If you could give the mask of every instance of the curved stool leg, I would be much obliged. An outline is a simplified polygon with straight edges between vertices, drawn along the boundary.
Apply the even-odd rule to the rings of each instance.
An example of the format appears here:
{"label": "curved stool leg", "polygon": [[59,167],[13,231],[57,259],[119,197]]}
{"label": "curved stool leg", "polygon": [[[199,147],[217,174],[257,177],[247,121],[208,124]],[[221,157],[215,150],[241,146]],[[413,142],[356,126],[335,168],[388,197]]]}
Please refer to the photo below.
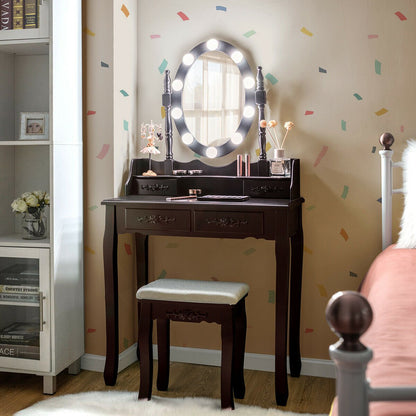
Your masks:
{"label": "curved stool leg", "polygon": [[140,378],[139,399],[151,399],[152,388],[153,370],[152,334],[153,323],[152,318],[152,305],[148,302],[141,303],[141,312],[139,326],[139,346],[141,359],[140,362]]}
{"label": "curved stool leg", "polygon": [[169,319],[157,319],[157,334],[158,356],[158,365],[157,386],[157,390],[164,391],[168,390],[169,378],[170,347],[170,323]]}
{"label": "curved stool leg", "polygon": [[247,325],[245,307],[245,301],[243,298],[239,303],[234,310],[234,337],[233,360],[233,373],[232,378],[234,394],[235,398],[243,399],[245,395],[244,370],[244,359],[246,336],[246,329]]}
{"label": "curved stool leg", "polygon": [[221,361],[221,408],[224,409],[229,408],[234,409],[234,402],[232,388],[233,357],[234,341],[234,332],[233,313],[231,309],[224,313],[228,316],[224,317],[223,323],[221,325],[222,350]]}

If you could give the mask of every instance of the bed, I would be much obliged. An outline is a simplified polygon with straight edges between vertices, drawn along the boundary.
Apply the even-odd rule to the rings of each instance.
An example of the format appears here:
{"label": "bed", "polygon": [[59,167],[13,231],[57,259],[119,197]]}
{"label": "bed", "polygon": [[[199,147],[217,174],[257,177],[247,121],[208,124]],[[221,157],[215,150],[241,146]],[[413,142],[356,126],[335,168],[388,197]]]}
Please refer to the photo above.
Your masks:
{"label": "bed", "polygon": [[[379,140],[385,148],[380,151],[382,178],[382,241],[383,250],[374,260],[360,288],[360,293],[351,291],[339,292],[332,297],[328,304],[326,316],[331,329],[340,337],[340,341],[330,347],[330,354],[336,365],[337,379],[337,397],[334,401],[331,416],[399,416],[416,415],[416,187],[410,187],[411,178],[416,178],[416,140],[409,141],[403,155],[402,161],[396,164],[392,162],[393,151],[391,149],[394,139],[390,133],[384,133]],[[392,222],[392,196],[393,192],[404,192],[405,204],[401,221],[401,229],[397,244],[392,244],[391,226]],[[395,166],[403,167],[403,189],[396,191],[392,189],[392,173]]]}

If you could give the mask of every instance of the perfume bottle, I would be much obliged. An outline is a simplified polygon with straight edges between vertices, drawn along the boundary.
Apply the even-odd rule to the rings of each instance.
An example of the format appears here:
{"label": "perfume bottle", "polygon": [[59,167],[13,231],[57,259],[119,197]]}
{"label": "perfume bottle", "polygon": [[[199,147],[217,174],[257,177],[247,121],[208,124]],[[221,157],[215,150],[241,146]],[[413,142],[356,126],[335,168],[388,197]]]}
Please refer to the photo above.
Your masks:
{"label": "perfume bottle", "polygon": [[274,149],[274,153],[273,157],[270,162],[270,172],[271,176],[275,176],[290,177],[290,158],[286,158],[284,154],[284,149]]}

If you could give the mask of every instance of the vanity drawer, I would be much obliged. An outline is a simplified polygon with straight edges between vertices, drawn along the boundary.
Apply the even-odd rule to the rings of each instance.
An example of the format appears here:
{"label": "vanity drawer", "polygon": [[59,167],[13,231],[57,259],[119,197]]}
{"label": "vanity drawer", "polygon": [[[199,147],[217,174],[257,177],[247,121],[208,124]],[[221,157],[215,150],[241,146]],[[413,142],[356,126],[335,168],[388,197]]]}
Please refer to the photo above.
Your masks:
{"label": "vanity drawer", "polygon": [[177,183],[176,179],[166,179],[162,180],[158,179],[137,179],[138,193],[140,195],[167,195],[171,196],[177,194]]}
{"label": "vanity drawer", "polygon": [[244,195],[247,195],[251,197],[260,198],[286,199],[290,198],[290,178],[278,178],[280,179],[268,180],[246,179],[244,181]]}
{"label": "vanity drawer", "polygon": [[165,210],[139,209],[127,208],[125,211],[125,228],[129,230],[150,230],[173,231],[190,231],[190,211],[184,210]]}
{"label": "vanity drawer", "polygon": [[232,233],[239,234],[244,233],[257,235],[261,235],[264,233],[263,224],[263,212],[245,212],[231,211],[227,212],[209,211],[195,211],[195,232],[211,232]]}

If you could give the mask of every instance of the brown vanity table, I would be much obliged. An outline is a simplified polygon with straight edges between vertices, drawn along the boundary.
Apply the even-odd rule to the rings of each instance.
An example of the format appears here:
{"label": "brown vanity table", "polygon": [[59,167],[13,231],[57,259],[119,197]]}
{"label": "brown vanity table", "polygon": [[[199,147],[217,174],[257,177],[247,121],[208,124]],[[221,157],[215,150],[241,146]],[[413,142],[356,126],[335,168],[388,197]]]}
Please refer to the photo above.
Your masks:
{"label": "brown vanity table", "polygon": [[[303,250],[302,211],[303,199],[300,195],[300,159],[290,159],[291,172],[289,177],[269,176],[269,162],[266,155],[266,129],[259,126],[258,131],[260,152],[258,161],[250,164],[250,176],[237,176],[237,161],[220,168],[206,164],[197,159],[190,162],[180,162],[173,160],[171,110],[183,142],[200,155],[210,157],[220,157],[233,151],[242,141],[251,126],[257,104],[259,121],[263,119],[266,100],[262,70],[258,66],[256,84],[246,59],[236,48],[227,42],[212,39],[198,45],[185,55],[176,75],[172,92],[169,71],[165,71],[164,90],[162,101],[166,113],[165,122],[166,160],[161,162],[151,161],[151,168],[158,176],[142,176],[149,169],[149,160],[136,158],[131,161],[129,176],[123,197],[107,199],[101,202],[106,208],[104,243],[104,263],[107,345],[104,377],[106,385],[115,385],[117,377],[119,348],[118,341],[118,279],[117,256],[118,234],[134,232],[136,241],[137,287],[148,283],[148,235],[157,235],[195,237],[238,238],[254,237],[275,241],[276,278],[275,329],[275,392],[277,405],[286,405],[288,397],[287,368],[287,337],[289,333],[289,352],[290,372],[292,376],[299,376],[301,369],[299,337]],[[187,81],[188,72],[199,59],[212,60],[216,65],[222,58],[226,54],[224,68],[235,65],[241,74],[241,86],[238,95],[244,98],[244,106],[240,108],[239,119],[234,131],[225,132],[225,142],[202,142],[195,131],[189,130],[187,121],[195,118],[196,107],[188,114],[182,107],[182,92]],[[250,199],[240,202],[231,201],[169,200],[165,198],[188,195],[188,189],[201,189],[203,195],[247,195]],[[199,173],[175,175],[178,171]]]}

